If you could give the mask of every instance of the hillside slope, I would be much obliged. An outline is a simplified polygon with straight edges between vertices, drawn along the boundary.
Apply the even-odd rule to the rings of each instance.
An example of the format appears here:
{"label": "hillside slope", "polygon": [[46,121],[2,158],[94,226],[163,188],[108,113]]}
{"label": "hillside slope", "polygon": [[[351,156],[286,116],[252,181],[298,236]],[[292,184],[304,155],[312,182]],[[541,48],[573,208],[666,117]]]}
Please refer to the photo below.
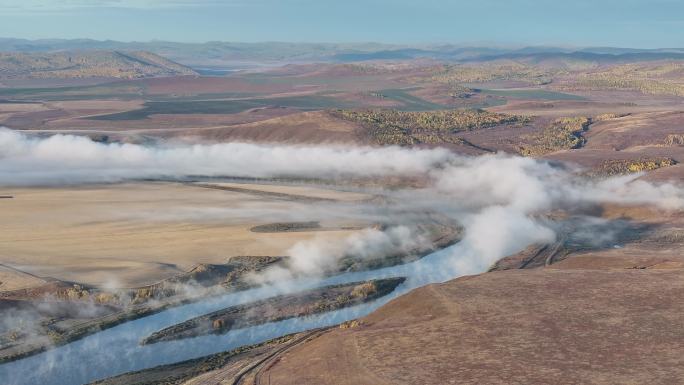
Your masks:
{"label": "hillside slope", "polygon": [[192,69],[179,64],[152,53],[144,51],[125,52],[121,51],[90,51],[86,52],[23,53],[17,52],[0,52],[0,78],[72,78],[105,77],[121,78],[125,79],[161,76],[196,75]]}
{"label": "hillside slope", "polygon": [[260,378],[267,378],[269,384],[513,384],[549,384],[681,383],[684,377],[680,347],[684,340],[680,325],[684,322],[684,306],[679,299],[684,292],[684,271],[625,269],[596,271],[541,269],[533,271],[512,270],[467,277],[418,289],[391,302],[361,321],[361,326],[334,330],[288,351],[269,367],[263,369]]}

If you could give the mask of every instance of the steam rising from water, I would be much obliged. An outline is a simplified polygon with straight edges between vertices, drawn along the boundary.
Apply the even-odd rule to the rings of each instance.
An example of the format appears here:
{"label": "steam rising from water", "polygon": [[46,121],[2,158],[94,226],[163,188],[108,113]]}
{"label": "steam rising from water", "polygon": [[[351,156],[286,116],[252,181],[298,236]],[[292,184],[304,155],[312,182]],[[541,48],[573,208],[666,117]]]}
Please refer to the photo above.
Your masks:
{"label": "steam rising from water", "polygon": [[372,176],[406,174],[419,174],[449,160],[451,156],[447,150],[407,151],[396,147],[378,148],[361,147],[295,146],[276,146],[242,143],[226,143],[206,145],[148,147],[132,144],[106,144],[94,142],[87,138],[70,135],[56,135],[46,138],[32,138],[17,132],[0,128],[0,185],[20,185],[71,184],[94,182],[115,182],[130,179],[153,178],[178,178],[191,175],[252,177],[298,176],[315,177],[333,177],[339,175]]}
{"label": "steam rising from water", "polygon": [[[418,213],[437,212],[456,220],[465,227],[465,237],[459,244],[412,264],[376,271],[351,274],[326,280],[330,283],[405,274],[409,278],[400,291],[426,284],[484,271],[499,259],[535,243],[548,243],[557,238],[552,225],[537,214],[561,208],[570,212],[585,205],[597,203],[650,204],[666,209],[684,209],[684,190],[673,184],[654,185],[638,180],[639,174],[600,181],[586,180],[566,168],[539,160],[502,155],[463,157],[442,149],[408,149],[396,147],[284,146],[236,143],[206,145],[149,147],[127,144],[100,144],[82,137],[58,135],[47,138],[31,138],[13,131],[0,129],[0,186],[18,186],[112,182],[143,178],[181,178],[194,175],[262,177],[288,176],[306,178],[409,176],[425,177],[428,182],[424,188],[384,191],[390,203],[385,214],[388,224],[400,217],[400,224],[385,231],[368,229],[336,244],[317,238],[296,244],[290,251],[292,262],[287,270],[271,270],[259,278],[263,282],[290,280],[288,285],[278,287],[276,292],[295,291],[313,285],[300,277],[319,277],[348,253],[369,257],[413,248],[426,242],[412,226],[422,220]],[[128,324],[100,333],[111,339],[116,335],[132,343],[126,346],[112,345],[133,363],[116,370],[130,370],[227,349],[228,336],[215,340],[224,345],[208,346],[210,340],[204,339],[201,344],[185,342],[184,347],[199,349],[181,353],[162,343],[141,349],[127,333],[132,333],[138,338],[143,332],[133,332]],[[77,344],[84,352],[58,348],[73,358],[65,364],[61,358],[60,365],[79,365],[86,354],[91,365],[104,365],[105,360],[98,361],[98,350],[115,348],[99,346],[99,337],[93,336]],[[175,322],[199,315],[210,307],[198,304],[168,311]],[[170,322],[159,314],[130,324],[145,326],[145,334]],[[336,321],[357,316],[373,309],[375,305],[367,305],[363,311],[349,309],[335,313]],[[11,370],[30,370],[29,365],[21,362],[0,366],[0,378]],[[142,349],[157,349],[168,356],[159,355],[153,360],[146,360]],[[55,367],[45,369],[44,378],[55,375]],[[312,320],[306,328],[330,323]],[[239,295],[242,300],[253,291]],[[81,376],[69,382],[79,383]],[[45,357],[59,357],[48,352]]]}
{"label": "steam rising from water", "polygon": [[438,193],[460,207],[479,208],[498,205],[526,212],[551,208],[560,202],[568,203],[613,201],[623,203],[651,203],[677,209],[684,205],[684,192],[670,183],[658,186],[635,180],[639,174],[592,183],[585,181],[566,170],[540,160],[502,155],[488,155],[477,157],[462,157],[444,149],[409,149],[398,147],[301,146],[240,143],[225,143],[206,145],[172,145],[152,147],[133,144],[99,143],[84,137],[69,135],[55,135],[45,138],[30,137],[21,133],[0,127],[0,186],[22,186],[56,184],[78,184],[98,182],[112,182],[148,178],[181,178],[191,176],[278,177],[284,176],[311,178],[406,176],[430,176],[434,183],[426,194]]}

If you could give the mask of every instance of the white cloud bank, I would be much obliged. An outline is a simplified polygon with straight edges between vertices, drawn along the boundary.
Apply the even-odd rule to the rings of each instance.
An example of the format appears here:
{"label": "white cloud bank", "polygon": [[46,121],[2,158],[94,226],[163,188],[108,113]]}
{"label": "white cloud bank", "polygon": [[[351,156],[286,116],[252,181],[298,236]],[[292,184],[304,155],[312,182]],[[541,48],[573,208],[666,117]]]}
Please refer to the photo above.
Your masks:
{"label": "white cloud bank", "polygon": [[[387,192],[396,207],[392,214],[398,217],[404,208],[444,213],[463,224],[466,231],[461,246],[461,254],[470,256],[458,259],[463,271],[480,272],[496,260],[534,243],[552,242],[556,234],[545,224],[534,218],[534,214],[558,208],[573,209],[583,205],[606,202],[655,205],[665,209],[684,209],[684,189],[672,184],[655,185],[636,179],[638,175],[596,181],[584,179],[570,171],[540,160],[502,155],[488,155],[477,157],[462,157],[443,149],[411,149],[396,147],[299,146],[232,143],[151,147],[131,144],[109,144],[97,143],[83,137],[60,135],[43,138],[34,138],[6,129],[0,129],[0,186],[18,186],[112,182],[146,178],[180,178],[192,176],[280,177],[285,176],[309,178],[406,176],[423,177],[429,182],[427,188]],[[395,252],[416,246],[418,234],[408,227],[396,227],[389,231],[368,230],[336,244],[325,244],[315,239],[295,245],[289,252],[292,258],[290,269],[297,274],[315,275],[325,271],[349,253],[372,257],[384,252]],[[415,223],[405,215],[405,223]]]}
{"label": "white cloud bank", "polygon": [[87,138],[69,135],[56,135],[46,138],[30,138],[20,133],[6,129],[0,129],[0,185],[10,186],[19,185],[73,184],[99,182],[116,182],[130,179],[153,178],[179,178],[190,176],[274,177],[281,176],[331,177],[345,175],[357,176],[416,175],[426,172],[454,158],[447,150],[426,150],[410,151],[395,147],[379,148],[361,147],[297,146],[277,146],[241,143],[226,143],[207,145],[148,147],[132,144],[106,144],[94,142]]}

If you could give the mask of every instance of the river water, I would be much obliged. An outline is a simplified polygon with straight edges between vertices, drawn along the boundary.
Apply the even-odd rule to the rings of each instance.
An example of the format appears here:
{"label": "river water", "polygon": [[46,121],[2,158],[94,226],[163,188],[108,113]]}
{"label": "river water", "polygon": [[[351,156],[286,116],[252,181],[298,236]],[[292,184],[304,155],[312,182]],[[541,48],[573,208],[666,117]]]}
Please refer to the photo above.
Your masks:
{"label": "river water", "polygon": [[463,257],[459,251],[460,243],[446,249],[435,252],[415,262],[372,271],[346,273],[323,280],[302,280],[291,286],[289,291],[307,289],[326,285],[397,276],[406,276],[407,280],[389,295],[370,303],[322,314],[261,325],[233,331],[223,335],[212,335],[140,346],[139,341],[153,332],[191,318],[230,306],[270,297],[282,293],[283,288],[263,287],[225,295],[177,307],[146,317],[128,322],[34,356],[0,365],[0,385],[79,385],[123,373],[182,361],[232,349],[241,346],[261,342],[287,334],[335,324],[366,315],[395,297],[415,288],[426,284],[445,281],[466,274],[474,273],[464,263],[453,263]]}

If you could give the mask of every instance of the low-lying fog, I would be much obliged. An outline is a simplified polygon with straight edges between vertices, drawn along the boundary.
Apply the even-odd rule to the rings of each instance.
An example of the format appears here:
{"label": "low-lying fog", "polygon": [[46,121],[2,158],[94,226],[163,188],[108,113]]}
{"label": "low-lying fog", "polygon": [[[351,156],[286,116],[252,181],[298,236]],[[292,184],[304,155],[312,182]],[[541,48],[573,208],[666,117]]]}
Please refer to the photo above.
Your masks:
{"label": "low-lying fog", "polygon": [[[352,178],[412,177],[422,180],[422,186],[372,191],[387,197],[384,206],[376,207],[368,203],[330,205],[326,210],[340,210],[329,215],[368,215],[394,225],[382,230],[369,228],[335,244],[314,239],[300,242],[289,250],[292,261],[287,268],[272,269],[255,278],[269,294],[300,290],[315,285],[338,259],[351,251],[362,257],[408,249],[427,241],[414,230],[423,213],[435,212],[449,217],[464,226],[464,239],[456,245],[410,265],[346,276],[345,280],[405,273],[410,278],[398,293],[417,286],[484,271],[499,259],[537,243],[549,243],[555,241],[557,225],[543,214],[560,208],[572,215],[587,206],[599,203],[639,204],[658,206],[664,210],[678,210],[684,208],[684,190],[673,184],[651,184],[637,179],[639,174],[602,180],[587,179],[570,166],[502,154],[467,157],[457,155],[445,149],[413,149],[398,147],[303,146],[232,143],[205,145],[166,145],[153,147],[130,144],[101,144],[83,137],[60,135],[36,139],[7,129],[0,129],[0,186],[66,185],[146,179],[181,179],[194,176],[275,178],[279,177],[329,179]],[[181,344],[182,350],[161,343],[141,348],[131,339],[160,326],[196,316],[212,307],[206,304],[184,307],[129,323],[85,339],[29,359],[0,366],[0,383],[24,384],[28,378],[45,383],[79,383],[108,375],[188,358],[276,336],[283,333],[337,322],[362,315],[376,307],[377,303],[357,309],[342,310],[331,316],[253,328],[219,337]],[[94,369],[81,376],[72,374],[67,382],[54,382],[85,362]],[[137,362],[129,365],[111,365],[110,351],[118,352],[121,361]],[[120,351],[112,341],[116,338],[133,341]],[[238,296],[245,302],[245,295],[264,295],[259,291],[250,291]],[[144,330],[131,330],[136,325],[145,325]]]}
{"label": "low-lying fog", "polygon": [[[326,264],[333,263],[339,248],[353,248],[359,253],[377,254],[384,246],[409,247],[422,240],[412,237],[412,222],[420,221],[420,212],[436,212],[447,215],[466,227],[464,243],[475,255],[470,272],[480,271],[498,259],[532,243],[552,241],[555,235],[547,220],[537,214],[557,209],[571,210],[595,203],[653,204],[668,210],[684,208],[684,190],[672,184],[655,185],[637,179],[639,174],[602,180],[587,179],[567,166],[534,159],[502,154],[464,157],[443,149],[413,149],[398,147],[305,146],[240,143],[225,143],[205,145],[169,145],[151,146],[95,142],[85,137],[62,135],[38,138],[0,127],[0,186],[68,185],[103,182],[118,182],[139,179],[181,179],[194,176],[320,179],[403,177],[424,179],[423,187],[373,191],[385,196],[388,203],[379,207],[365,203],[332,205],[308,209],[319,213],[325,211],[332,217],[356,217],[365,215],[401,226],[383,232],[370,229],[337,245],[317,245],[315,240],[295,246],[291,251],[296,262],[291,266],[306,273],[320,272]],[[204,216],[215,219],[222,216],[220,211],[207,210]],[[292,213],[291,217],[301,219],[307,215]]]}

